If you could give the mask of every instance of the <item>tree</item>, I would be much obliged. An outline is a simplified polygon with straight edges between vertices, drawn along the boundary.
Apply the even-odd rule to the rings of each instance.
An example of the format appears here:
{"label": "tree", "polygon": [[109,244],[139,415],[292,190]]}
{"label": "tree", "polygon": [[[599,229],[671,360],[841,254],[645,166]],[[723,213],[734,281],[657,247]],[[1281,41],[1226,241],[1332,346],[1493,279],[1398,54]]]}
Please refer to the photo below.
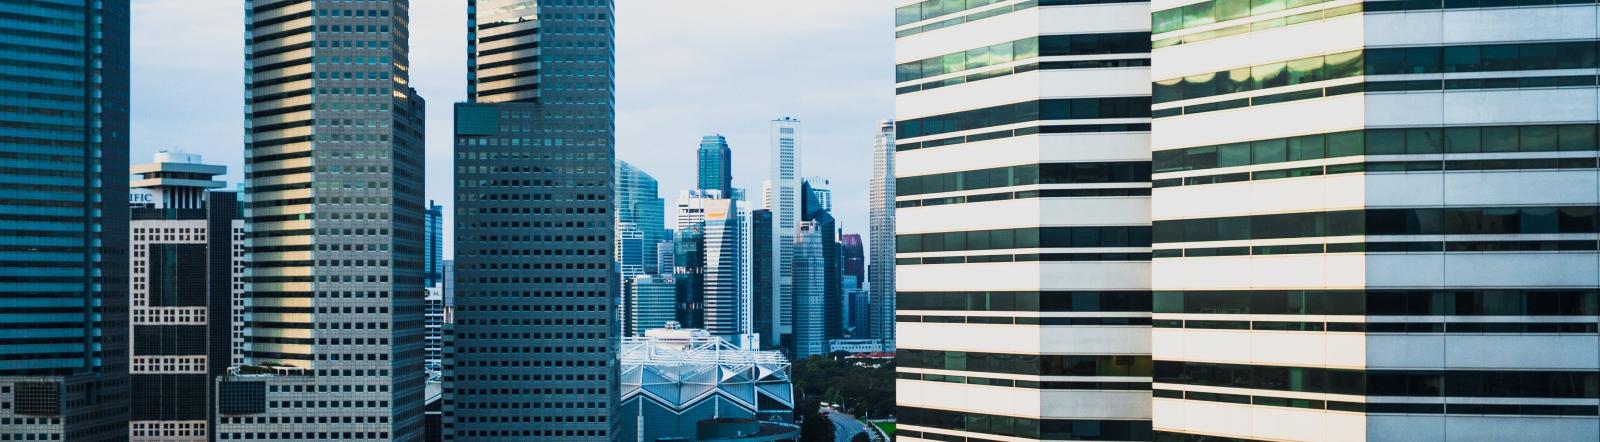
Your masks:
{"label": "tree", "polygon": [[815,412],[805,415],[801,428],[800,442],[835,442],[835,426],[828,419],[819,412]]}

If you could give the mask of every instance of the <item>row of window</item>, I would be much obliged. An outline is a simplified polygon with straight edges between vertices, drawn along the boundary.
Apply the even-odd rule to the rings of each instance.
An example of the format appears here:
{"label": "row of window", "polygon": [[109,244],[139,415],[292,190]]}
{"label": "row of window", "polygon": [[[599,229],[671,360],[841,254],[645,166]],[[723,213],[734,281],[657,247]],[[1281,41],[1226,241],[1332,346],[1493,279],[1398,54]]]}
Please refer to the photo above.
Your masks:
{"label": "row of window", "polygon": [[1338,175],[1342,173],[1418,173],[1436,173],[1440,171],[1520,171],[1543,170],[1590,170],[1598,166],[1594,159],[1511,159],[1507,160],[1447,160],[1443,163],[1433,159],[1426,162],[1391,162],[1345,163],[1323,167],[1278,168],[1278,170],[1244,171],[1214,175],[1190,176],[1186,178],[1165,178],[1152,180],[1152,187],[1202,186],[1208,184],[1242,183],[1242,181],[1261,181],[1265,179],[1300,178],[1307,176]]}
{"label": "row of window", "polygon": [[1083,382],[1061,381],[1038,381],[1001,379],[965,376],[912,373],[896,373],[896,378],[906,380],[1006,387],[1045,390],[1098,390],[1121,391],[1148,391],[1152,388],[1149,382]]}
{"label": "row of window", "polygon": [[1122,162],[1096,162],[1031,164],[918,176],[896,178],[897,196],[905,196],[1017,186],[1059,184],[1139,183],[1150,181],[1151,163],[1144,161],[1126,161]]}
{"label": "row of window", "polygon": [[900,315],[896,317],[896,323],[976,324],[995,325],[1053,326],[1152,326],[1151,318],[1117,317],[1011,317],[987,316],[946,316]]}
{"label": "row of window", "polygon": [[1150,118],[1150,96],[1133,96],[1129,97],[1107,97],[1036,100],[920,118],[896,122],[896,139],[905,139],[1019,123],[1044,120],[1097,119],[1126,118]]}
{"label": "row of window", "polygon": [[1552,240],[1546,241],[1435,241],[1304,244],[1174,249],[1161,249],[1152,251],[1152,257],[1157,259],[1187,257],[1261,256],[1276,255],[1338,253],[1435,253],[1492,252],[1593,252],[1600,248],[1594,240]]}
{"label": "row of window", "polygon": [[916,22],[946,15],[959,13],[968,10],[1006,1],[1007,0],[926,0],[921,2],[896,8],[895,13],[895,26],[897,27]]}
{"label": "row of window", "polygon": [[1279,62],[1164,80],[1154,82],[1152,90],[1153,103],[1161,103],[1316,82],[1363,75],[1363,51],[1356,50],[1340,53],[1315,56],[1283,62]]}
{"label": "row of window", "polygon": [[907,292],[903,291],[896,294],[896,309],[901,310],[1052,312],[1147,312],[1151,310],[1151,292],[1145,291],[1045,291],[987,292]]}
{"label": "row of window", "polygon": [[902,86],[896,88],[896,95],[934,89],[1039,70],[1101,69],[1106,68],[1135,67],[1149,67],[1151,62],[1148,57],[1128,59],[1062,61],[1052,61],[1032,63],[1000,68],[946,79]]}
{"label": "row of window", "polygon": [[1152,29],[1154,33],[1165,33],[1253,16],[1274,13],[1279,11],[1324,3],[1331,0],[1210,0],[1179,7],[1152,12]]}
{"label": "row of window", "polygon": [[1048,198],[1126,197],[1135,196],[1151,196],[1151,188],[1108,188],[1106,189],[1048,189],[975,195],[896,201],[895,208],[928,207],[955,204],[973,203],[1019,199]]}
{"label": "row of window", "polygon": [[[1165,390],[1153,390],[1153,396],[1159,398],[1179,399],[1265,406],[1272,406],[1376,414],[1442,414],[1465,415],[1520,415],[1543,416],[1600,416],[1600,407],[1579,405],[1474,404],[1365,403],[1316,400],[1201,392]],[[1246,441],[1239,439],[1169,433],[1165,436],[1158,432],[1156,441],[1190,441],[1221,442]]]}
{"label": "row of window", "polygon": [[1361,370],[1169,361],[1154,361],[1154,382],[1189,385],[1370,396],[1460,397],[1600,398],[1600,372],[1581,371],[1395,370]]}
{"label": "row of window", "polygon": [[[1060,6],[1139,2],[1135,0],[1027,0],[1011,5],[992,9],[981,12],[904,30],[897,33],[896,38],[946,27],[1040,6]],[[912,23],[958,13],[1006,1],[1007,0],[927,0],[922,2],[896,8],[895,28]]]}
{"label": "row of window", "polygon": [[[936,428],[940,429],[1044,440],[1086,440],[1125,441],[1152,440],[1152,423],[1147,420],[1095,420],[1039,419],[905,407],[898,407],[897,417],[900,424]],[[899,430],[896,434],[931,440],[960,440],[971,441],[975,439],[957,437],[953,439],[936,433]]]}
{"label": "row of window", "polygon": [[1152,110],[1152,118],[1161,118],[1202,113],[1257,106],[1276,104],[1364,92],[1365,84],[1359,83],[1321,88],[1315,88],[1290,92],[1235,99],[1161,109]]}
{"label": "row of window", "polygon": [[1336,332],[1365,333],[1455,334],[1594,334],[1600,331],[1600,325],[1592,322],[1578,323],[1504,323],[1456,322],[1450,323],[1436,322],[1376,323],[1323,322],[1271,321],[1189,320],[1164,319],[1151,321],[1154,328],[1218,329],[1229,330]]}
{"label": "row of window", "polygon": [[[1152,390],[1153,398],[1181,399],[1251,405],[1268,406],[1351,412],[1363,412],[1368,404],[1362,403],[1305,399],[1285,398],[1269,396],[1257,396],[1221,393],[1169,390]],[[1222,442],[1214,439],[1201,439],[1207,442]],[[1226,439],[1232,441],[1241,439]]]}
{"label": "row of window", "polygon": [[1202,32],[1198,32],[1176,37],[1157,40],[1152,43],[1152,48],[1157,49],[1253,32],[1318,21],[1363,12],[1364,4],[1351,4],[1348,5],[1241,24]]}
{"label": "row of window", "polygon": [[1152,167],[1155,173],[1175,172],[1365,155],[1543,152],[1597,150],[1597,128],[1596,124],[1568,124],[1564,125],[1491,126],[1358,130],[1167,150],[1153,152]]}
{"label": "row of window", "polygon": [[1438,290],[1274,290],[1239,291],[1161,291],[1153,293],[1152,312],[1160,314],[1324,315],[1387,316],[1589,316],[1600,315],[1600,291],[1592,289],[1442,289]]}
{"label": "row of window", "polygon": [[1041,254],[1014,254],[936,257],[916,258],[896,258],[896,266],[947,264],[986,263],[1034,262],[1128,262],[1151,261],[1151,253],[1045,253]]}
{"label": "row of window", "polygon": [[920,79],[1044,56],[1069,56],[1107,54],[1137,54],[1150,52],[1149,33],[1141,32],[1047,35],[1026,38],[900,64],[896,64],[896,83]]}
{"label": "row of window", "polygon": [[983,141],[1038,134],[1102,133],[1113,132],[1150,132],[1150,123],[1133,123],[1131,124],[1090,124],[1046,125],[1029,127],[938,139],[934,139],[920,142],[896,143],[895,151],[904,151]]}
{"label": "row of window", "polygon": [[1081,227],[1050,227],[1006,229],[897,235],[897,253],[912,253],[1025,248],[1108,247],[1150,247],[1150,226],[1085,226]]}
{"label": "row of window", "polygon": [[1600,67],[1600,42],[1592,41],[1572,42],[1410,47],[1406,48],[1373,48],[1299,59],[1157,81],[1153,86],[1153,102],[1158,103],[1199,98],[1364,75],[1388,75],[1560,69],[1588,69]]}
{"label": "row of window", "polygon": [[1600,233],[1600,208],[1593,206],[1564,206],[1558,207],[1424,208],[1404,209],[1374,209],[1156,221],[1153,225],[1153,242],[1165,243],[1365,235],[1459,235]]}
{"label": "row of window", "polygon": [[[1011,5],[999,7],[967,15],[959,16],[920,26],[912,27],[896,31],[895,38],[900,38],[966,23],[1029,9],[1038,6],[1040,0],[1029,0]],[[944,7],[936,6],[922,8],[920,3],[897,8],[897,22],[896,27],[909,23],[961,11],[967,8],[947,12]],[[997,2],[1003,0],[972,0],[983,4],[981,6]],[[928,4],[943,4],[946,0],[929,0],[924,2]],[[931,10],[934,15],[922,16],[922,9]],[[949,0],[954,2],[963,0]],[[1048,2],[1053,0],[1044,0]]]}
{"label": "row of window", "polygon": [[[1331,0],[1210,0],[1179,7],[1152,12],[1152,28],[1154,33],[1165,33],[1222,22],[1323,3]],[[1368,1],[1356,6],[1363,6],[1367,12],[1422,11],[1452,9],[1581,4],[1594,4],[1595,0],[1404,0],[1400,1]]]}
{"label": "row of window", "polygon": [[896,356],[897,367],[1044,376],[1151,376],[1151,360],[1149,355],[1040,355],[901,349]]}

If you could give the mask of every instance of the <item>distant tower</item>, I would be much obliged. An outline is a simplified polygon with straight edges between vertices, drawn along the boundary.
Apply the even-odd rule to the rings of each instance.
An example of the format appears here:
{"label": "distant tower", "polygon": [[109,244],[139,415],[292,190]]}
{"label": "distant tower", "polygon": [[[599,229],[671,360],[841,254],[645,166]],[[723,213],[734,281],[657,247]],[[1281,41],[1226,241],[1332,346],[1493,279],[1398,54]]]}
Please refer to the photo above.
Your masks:
{"label": "distant tower", "polygon": [[718,190],[726,197],[732,197],[732,153],[725,137],[719,134],[705,135],[701,141],[697,154],[698,160],[698,189],[703,190]]}
{"label": "distant tower", "polygon": [[895,199],[896,193],[894,163],[894,121],[882,120],[876,134],[872,154],[873,169],[869,184],[869,264],[867,268],[870,300],[869,304],[870,316],[868,326],[871,338],[883,340],[886,347],[893,348],[895,336]]}
{"label": "distant tower", "polygon": [[794,277],[793,249],[800,220],[801,200],[801,188],[800,121],[790,117],[783,117],[771,122],[771,139],[772,147],[770,188],[764,190],[765,207],[770,208],[773,214],[772,248],[774,308],[778,310],[775,336],[765,337],[769,343],[780,343],[783,336],[792,332],[793,317],[792,304]]}

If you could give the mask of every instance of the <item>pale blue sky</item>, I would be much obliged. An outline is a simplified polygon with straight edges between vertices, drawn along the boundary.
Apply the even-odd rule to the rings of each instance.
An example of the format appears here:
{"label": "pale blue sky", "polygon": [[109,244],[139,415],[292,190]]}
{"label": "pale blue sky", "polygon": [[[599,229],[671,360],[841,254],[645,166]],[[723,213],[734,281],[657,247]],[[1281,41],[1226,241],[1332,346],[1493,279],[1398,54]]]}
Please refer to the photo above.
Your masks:
{"label": "pale blue sky", "polygon": [[[769,175],[768,121],[784,114],[803,120],[803,174],[831,179],[836,213],[847,233],[865,233],[867,190],[872,139],[878,120],[892,117],[892,3],[883,0],[617,0],[618,156],[660,178],[662,195],[671,206],[679,190],[694,186],[694,151],[702,134],[723,133],[734,150],[734,185],[749,189],[751,200],[759,205],[761,181]],[[133,162],[145,162],[160,148],[203,154],[207,162],[228,165],[230,182],[240,181],[242,162],[242,2],[221,0],[134,0],[133,5]],[[412,0],[412,80],[428,103],[427,196],[451,209],[451,105],[465,96],[465,2],[460,0]]]}

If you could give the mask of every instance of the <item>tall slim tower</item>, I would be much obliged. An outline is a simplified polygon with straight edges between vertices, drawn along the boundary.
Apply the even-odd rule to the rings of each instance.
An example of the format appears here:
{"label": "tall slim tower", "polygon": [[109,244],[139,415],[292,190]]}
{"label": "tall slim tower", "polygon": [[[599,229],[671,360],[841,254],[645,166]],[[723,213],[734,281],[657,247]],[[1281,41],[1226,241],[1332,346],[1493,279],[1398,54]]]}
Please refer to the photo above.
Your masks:
{"label": "tall slim tower", "polygon": [[618,280],[614,268],[615,203],[614,116],[614,6],[612,0],[468,0],[469,102],[455,105],[457,270],[455,360],[453,371],[453,439],[460,441],[523,440],[610,441],[618,423],[612,420],[617,394]]}
{"label": "tall slim tower", "polygon": [[1150,131],[1149,4],[1141,2],[948,2],[896,0],[895,223],[897,246],[896,310],[898,436],[910,439],[1150,440]]}
{"label": "tall slim tower", "polygon": [[311,2],[295,0],[247,0],[246,9],[245,219],[246,247],[252,261],[246,272],[247,363],[219,381],[219,435],[221,439],[372,438],[412,441],[423,438],[423,401],[424,241],[424,101],[410,85],[408,2],[403,0],[348,2]]}
{"label": "tall slim tower", "polygon": [[792,333],[793,317],[793,246],[801,214],[800,121],[790,117],[782,117],[771,122],[771,141],[772,147],[770,188],[764,187],[764,207],[772,211],[772,258],[769,262],[774,266],[772,274],[774,316],[776,320],[774,336],[765,337],[771,345],[784,343],[784,336]]}
{"label": "tall slim tower", "polygon": [[874,138],[873,155],[873,170],[869,185],[869,243],[867,273],[870,300],[868,326],[871,338],[882,340],[888,348],[893,348],[895,333],[894,319],[895,311],[895,219],[894,122],[889,120],[880,121],[878,130]]}
{"label": "tall slim tower", "polygon": [[724,197],[732,197],[732,152],[724,136],[719,133],[703,136],[697,151],[698,167],[698,189],[703,190],[719,190]]}
{"label": "tall slim tower", "polygon": [[424,257],[424,287],[433,287],[441,283],[443,276],[443,264],[444,260],[443,249],[443,207],[430,200],[424,213],[424,234],[425,238]]}
{"label": "tall slim tower", "polygon": [[1156,1],[1154,8],[1154,303],[1154,424],[1157,440],[1600,440],[1600,356],[1596,334],[1600,174],[1597,170],[1596,4],[1460,2],[1270,3]]}
{"label": "tall slim tower", "polygon": [[0,23],[0,97],[0,189],[0,271],[0,402],[0,438],[15,440],[123,440],[128,436],[129,402],[128,307],[128,256],[129,2],[66,1],[6,3]]}

